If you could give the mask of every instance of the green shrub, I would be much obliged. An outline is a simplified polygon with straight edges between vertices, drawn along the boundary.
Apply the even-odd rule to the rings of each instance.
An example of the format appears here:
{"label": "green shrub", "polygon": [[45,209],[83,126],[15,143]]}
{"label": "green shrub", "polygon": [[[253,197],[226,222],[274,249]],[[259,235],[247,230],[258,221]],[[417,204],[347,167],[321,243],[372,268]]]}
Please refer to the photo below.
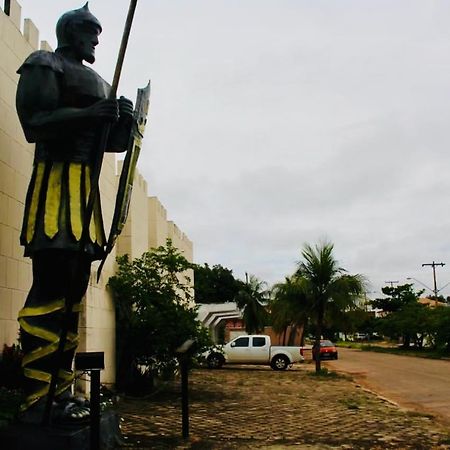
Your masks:
{"label": "green shrub", "polygon": [[22,373],[21,369],[22,353],[19,345],[13,344],[11,347],[5,344],[0,358],[0,387],[12,390],[21,388]]}

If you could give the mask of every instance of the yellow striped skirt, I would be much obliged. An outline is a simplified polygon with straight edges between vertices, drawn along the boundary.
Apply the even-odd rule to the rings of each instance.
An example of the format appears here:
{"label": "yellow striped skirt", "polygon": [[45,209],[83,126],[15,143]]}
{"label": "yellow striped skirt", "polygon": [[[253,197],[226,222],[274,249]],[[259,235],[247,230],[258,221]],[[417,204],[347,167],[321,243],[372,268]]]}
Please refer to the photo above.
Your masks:
{"label": "yellow striped skirt", "polygon": [[[90,166],[84,163],[43,161],[35,163],[27,195],[21,237],[21,242],[25,247],[25,254],[28,255],[34,251],[51,248],[68,249],[78,249],[78,244],[81,238],[86,207],[91,187],[91,175]],[[101,210],[100,197],[97,193],[89,226],[89,238],[93,253],[97,253],[106,243]]]}

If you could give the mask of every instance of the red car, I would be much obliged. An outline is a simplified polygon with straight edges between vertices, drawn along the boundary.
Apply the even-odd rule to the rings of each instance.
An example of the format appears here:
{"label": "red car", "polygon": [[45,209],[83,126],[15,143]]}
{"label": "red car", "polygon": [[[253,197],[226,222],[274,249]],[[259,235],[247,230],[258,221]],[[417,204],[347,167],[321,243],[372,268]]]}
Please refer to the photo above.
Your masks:
{"label": "red car", "polygon": [[320,358],[323,359],[332,359],[337,360],[338,358],[338,352],[336,346],[331,341],[327,340],[321,340],[320,343]]}

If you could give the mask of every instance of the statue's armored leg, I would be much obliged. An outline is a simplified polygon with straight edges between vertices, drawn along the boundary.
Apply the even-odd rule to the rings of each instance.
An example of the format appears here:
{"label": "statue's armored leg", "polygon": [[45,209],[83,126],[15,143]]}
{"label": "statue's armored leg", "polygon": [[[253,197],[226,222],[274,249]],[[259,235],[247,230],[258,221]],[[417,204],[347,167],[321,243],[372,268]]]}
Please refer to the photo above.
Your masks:
{"label": "statue's armored leg", "polygon": [[24,387],[26,398],[22,408],[23,412],[34,405],[40,406],[40,400],[47,395],[51,376],[52,368],[55,363],[55,354],[59,341],[69,287],[76,285],[78,302],[74,305],[64,354],[59,369],[56,394],[60,395],[69,389],[73,380],[72,364],[73,356],[78,343],[77,326],[81,300],[87,288],[90,272],[90,262],[87,258],[82,261],[83,269],[80,273],[80,279],[74,283],[72,279],[78,253],[59,250],[50,250],[36,253],[33,257],[33,284],[24,307],[19,314],[19,319],[21,330],[21,340],[24,353],[23,363]]}

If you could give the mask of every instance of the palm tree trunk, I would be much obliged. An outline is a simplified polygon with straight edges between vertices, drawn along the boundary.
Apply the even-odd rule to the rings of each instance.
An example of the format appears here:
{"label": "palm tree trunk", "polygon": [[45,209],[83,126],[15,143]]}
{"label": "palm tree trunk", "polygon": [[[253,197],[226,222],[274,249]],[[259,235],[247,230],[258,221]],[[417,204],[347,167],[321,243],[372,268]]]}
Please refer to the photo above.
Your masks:
{"label": "palm tree trunk", "polygon": [[302,326],[301,333],[301,341],[300,345],[303,346],[305,345],[305,330],[307,329],[308,323],[308,318],[305,318],[305,319]]}
{"label": "palm tree trunk", "polygon": [[320,300],[318,307],[318,314],[317,318],[316,331],[314,347],[313,351],[315,355],[315,369],[316,373],[320,373],[321,369],[320,345],[321,338],[323,326],[324,310],[324,305]]}
{"label": "palm tree trunk", "polygon": [[297,327],[292,324],[290,328],[290,332],[288,341],[288,345],[291,346],[295,345],[295,341],[297,336]]}

